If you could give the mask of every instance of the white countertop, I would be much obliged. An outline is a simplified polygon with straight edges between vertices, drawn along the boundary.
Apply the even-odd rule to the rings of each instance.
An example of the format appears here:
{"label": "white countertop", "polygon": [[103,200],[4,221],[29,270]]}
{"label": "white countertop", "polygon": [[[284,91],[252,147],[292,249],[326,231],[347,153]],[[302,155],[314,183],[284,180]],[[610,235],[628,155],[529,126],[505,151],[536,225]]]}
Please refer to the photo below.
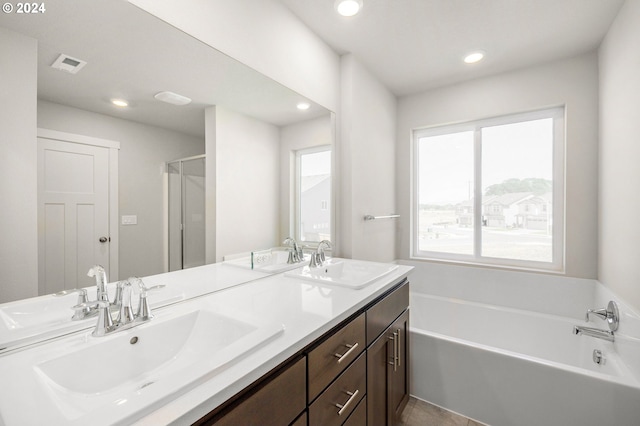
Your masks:
{"label": "white countertop", "polygon": [[[114,404],[78,417],[72,423],[97,425],[116,424],[156,425],[165,424],[191,424],[264,375],[383,293],[408,274],[412,267],[400,266],[395,270],[360,290],[318,284],[278,274],[257,279],[212,293],[197,299],[158,310],[158,316],[165,312],[180,309],[190,303],[208,303],[227,315],[237,312],[240,317],[245,313],[271,324],[283,324],[284,330],[225,367],[208,376],[197,385],[175,396],[172,400],[138,407],[127,404]],[[54,412],[57,404],[42,399],[52,398],[45,392],[31,392],[28,383],[13,386],[5,384],[0,401],[0,424],[70,424]],[[200,291],[203,286],[208,289],[218,286],[220,268],[213,265],[145,278],[146,285],[166,284],[168,288],[188,288],[187,293]],[[85,331],[70,337],[61,338],[56,341],[0,357],[0,374],[10,371],[12,363],[34,365],[35,359],[45,353],[48,346],[52,352],[61,345],[76,343],[91,331]],[[143,400],[145,392],[154,393],[153,386],[137,390]],[[223,273],[225,282],[241,282]],[[91,372],[76,372],[85,376],[90,380]],[[239,268],[230,268],[237,273]],[[127,362],[123,359],[112,362]]]}
{"label": "white countertop", "polygon": [[[92,328],[96,321],[95,316],[78,321],[69,320],[73,314],[72,308],[77,302],[78,295],[73,293],[60,297],[47,295],[0,304],[0,348],[14,349],[38,341]],[[143,281],[147,287],[162,285],[166,286],[160,291],[151,291],[148,296],[149,305],[154,309],[197,297],[258,279],[270,276],[270,273],[234,267],[224,263],[216,263],[199,267],[144,277]],[[89,300],[96,300],[96,286],[86,287]],[[111,300],[115,293],[116,282],[112,282],[107,285]]]}

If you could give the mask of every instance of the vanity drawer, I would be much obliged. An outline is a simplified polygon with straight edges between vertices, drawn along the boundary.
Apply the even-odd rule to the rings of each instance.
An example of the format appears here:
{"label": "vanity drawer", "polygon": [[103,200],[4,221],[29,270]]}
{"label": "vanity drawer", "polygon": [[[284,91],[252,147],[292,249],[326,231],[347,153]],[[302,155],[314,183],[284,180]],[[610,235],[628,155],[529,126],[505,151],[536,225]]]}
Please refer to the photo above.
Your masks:
{"label": "vanity drawer", "polygon": [[200,424],[214,424],[218,426],[259,425],[265,426],[269,425],[278,426],[291,424],[305,408],[305,369],[306,365],[304,357],[279,374],[269,382],[221,417],[213,421],[200,422]]}
{"label": "vanity drawer", "polygon": [[336,377],[354,360],[363,352],[366,346],[365,341],[365,314],[363,313],[339,330],[309,353],[308,358],[309,403],[327,387],[331,382]]}
{"label": "vanity drawer", "polygon": [[362,355],[327,388],[309,408],[309,426],[331,426],[343,424],[349,416],[356,408],[360,400],[364,398],[366,390],[366,356]]}
{"label": "vanity drawer", "polygon": [[367,310],[366,315],[366,333],[367,345],[369,345],[392,323],[406,310],[409,305],[409,287],[408,282],[406,282],[380,301]]}
{"label": "vanity drawer", "polygon": [[342,426],[366,426],[367,422],[367,397],[365,396],[359,403],[356,408],[347,420]]}

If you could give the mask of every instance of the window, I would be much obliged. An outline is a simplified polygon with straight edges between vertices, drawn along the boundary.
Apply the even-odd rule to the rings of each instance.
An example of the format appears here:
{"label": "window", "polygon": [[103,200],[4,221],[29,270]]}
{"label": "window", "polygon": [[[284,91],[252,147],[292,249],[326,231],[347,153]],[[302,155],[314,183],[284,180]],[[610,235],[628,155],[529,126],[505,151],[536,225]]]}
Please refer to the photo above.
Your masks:
{"label": "window", "polygon": [[331,178],[331,146],[323,146],[297,151],[296,154],[296,228],[295,233],[297,241],[318,242],[324,240],[330,240],[331,232]]}
{"label": "window", "polygon": [[413,135],[413,167],[412,257],[559,271],[563,266],[564,222],[564,107],[489,119],[468,123],[416,130]]}

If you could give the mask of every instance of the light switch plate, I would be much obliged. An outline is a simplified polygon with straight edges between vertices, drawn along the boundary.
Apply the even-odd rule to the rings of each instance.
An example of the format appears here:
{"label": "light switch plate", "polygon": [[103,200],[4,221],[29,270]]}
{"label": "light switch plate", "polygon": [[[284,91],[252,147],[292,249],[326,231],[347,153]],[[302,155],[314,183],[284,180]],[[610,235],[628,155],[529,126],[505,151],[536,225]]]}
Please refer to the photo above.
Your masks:
{"label": "light switch plate", "polygon": [[137,215],[123,215],[121,218],[121,224],[124,225],[137,225]]}

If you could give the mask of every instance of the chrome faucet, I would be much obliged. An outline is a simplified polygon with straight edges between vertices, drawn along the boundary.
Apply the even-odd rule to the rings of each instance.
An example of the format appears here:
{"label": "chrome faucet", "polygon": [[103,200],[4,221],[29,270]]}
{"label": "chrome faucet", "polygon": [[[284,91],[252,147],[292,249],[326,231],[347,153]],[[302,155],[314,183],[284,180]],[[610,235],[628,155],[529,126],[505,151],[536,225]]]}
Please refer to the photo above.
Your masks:
{"label": "chrome faucet", "polygon": [[97,301],[102,301],[109,302],[109,299],[107,291],[107,278],[105,269],[100,265],[96,265],[88,270],[87,276],[91,277],[95,277],[96,282],[97,294]]}
{"label": "chrome faucet", "polygon": [[288,264],[292,264],[302,262],[304,259],[302,248],[298,244],[295,239],[291,238],[292,237],[287,237],[282,243],[289,246],[289,254],[287,262]]}
{"label": "chrome faucet", "polygon": [[609,301],[607,308],[595,309],[588,309],[585,316],[585,321],[588,323],[592,314],[607,322],[610,330],[604,330],[595,328],[580,326],[574,326],[573,332],[576,336],[582,334],[606,340],[612,342],[614,341],[614,332],[618,329],[619,323],[619,311],[617,305],[614,301]]}
{"label": "chrome faucet", "polygon": [[[83,309],[87,307],[98,310],[98,320],[92,335],[98,337],[108,335],[118,331],[134,327],[153,318],[147,299],[147,293],[164,287],[164,285],[160,285],[149,288],[146,287],[140,278],[135,277],[131,277],[125,281],[121,281],[117,284],[121,298],[119,305],[119,313],[117,318],[114,322],[111,313],[112,304],[107,301],[101,300],[79,304],[73,309]],[[134,314],[132,303],[132,285],[135,284],[140,290],[140,299],[137,313]]]}
{"label": "chrome faucet", "polygon": [[[53,296],[58,297],[68,295],[74,293],[78,293],[78,298],[76,304],[77,305],[83,304],[88,302],[88,298],[86,289],[70,289],[68,290],[64,290],[53,294]],[[76,311],[72,317],[72,321],[80,320],[92,316],[93,316],[97,313],[88,307],[85,308],[76,310]]]}
{"label": "chrome faucet", "polygon": [[588,309],[585,316],[585,321],[589,323],[590,315],[594,315],[598,317],[603,320],[607,321],[610,331],[617,331],[619,324],[619,310],[617,304],[613,301],[609,301],[607,308],[595,309]]}
{"label": "chrome faucet", "polygon": [[331,250],[332,248],[331,242],[327,240],[322,240],[318,245],[315,253],[312,252],[310,262],[308,266],[314,268],[323,266],[323,265],[326,260],[325,252],[324,251],[324,247],[325,247]]}
{"label": "chrome faucet", "polygon": [[[99,307],[97,302],[105,302],[109,304],[110,309],[113,308],[115,303],[110,303],[107,290],[107,279],[106,272],[101,265],[95,265],[89,269],[87,275],[90,277],[95,277],[96,285],[96,301],[92,302],[88,300],[86,289],[76,289],[64,290],[53,295],[56,296],[62,296],[77,292],[79,295],[76,305],[71,308],[76,311],[70,320],[75,321],[95,316],[99,314]],[[120,287],[116,294],[116,299],[120,301]]]}
{"label": "chrome faucet", "polygon": [[574,326],[573,333],[577,335],[583,334],[589,336],[606,340],[612,342],[614,341],[614,332],[612,331],[580,326]]}

